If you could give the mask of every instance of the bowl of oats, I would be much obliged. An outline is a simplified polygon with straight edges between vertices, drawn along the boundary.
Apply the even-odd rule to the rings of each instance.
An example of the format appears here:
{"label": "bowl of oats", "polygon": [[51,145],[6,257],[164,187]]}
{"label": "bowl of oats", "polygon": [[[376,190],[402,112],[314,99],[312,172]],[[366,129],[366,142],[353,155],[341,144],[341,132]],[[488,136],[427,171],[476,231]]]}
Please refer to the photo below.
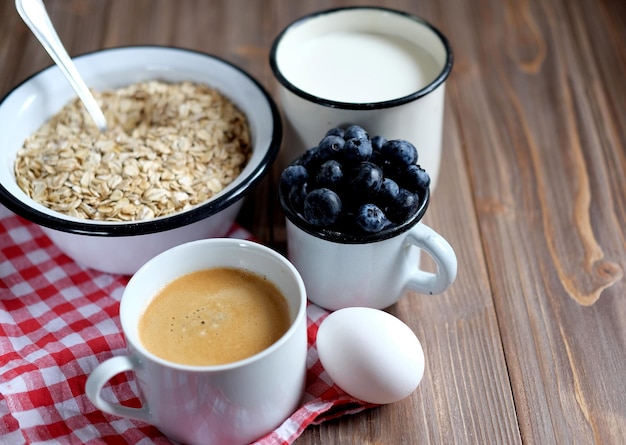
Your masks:
{"label": "bowl of oats", "polygon": [[268,172],[278,153],[282,137],[282,125],[276,105],[262,85],[247,73],[225,60],[192,50],[158,46],[134,46],[101,50],[72,58],[79,71],[94,94],[107,119],[107,131],[100,132],[57,67],[51,66],[30,77],[7,94],[0,103],[0,202],[19,216],[37,224],[62,251],[82,266],[116,274],[131,275],[151,258],[175,245],[198,239],[225,236],[232,227],[248,191]]}

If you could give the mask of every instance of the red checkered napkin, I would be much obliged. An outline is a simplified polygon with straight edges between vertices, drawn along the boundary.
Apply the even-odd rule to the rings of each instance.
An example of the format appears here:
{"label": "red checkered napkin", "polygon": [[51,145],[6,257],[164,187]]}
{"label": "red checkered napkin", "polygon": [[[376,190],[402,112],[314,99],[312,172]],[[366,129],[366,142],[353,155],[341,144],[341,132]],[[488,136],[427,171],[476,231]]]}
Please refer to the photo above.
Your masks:
{"label": "red checkered napkin", "polygon": [[[171,443],[155,428],[146,424],[106,414],[94,407],[84,393],[86,378],[97,364],[112,356],[125,354],[125,347],[118,316],[119,302],[128,278],[81,268],[57,249],[38,227],[14,215],[0,205],[0,444],[40,444],[45,443],[92,444],[109,443],[122,444]],[[264,445],[291,444],[309,424],[316,424],[341,415],[355,413],[372,406],[351,398],[334,385],[320,364],[314,342],[319,324],[329,313],[311,304],[307,309],[309,347],[307,361],[308,372],[306,393],[301,407],[277,429],[255,443]],[[117,375],[104,390],[108,399],[132,406],[139,406],[134,375]],[[227,236],[250,239],[250,233],[236,225]]]}

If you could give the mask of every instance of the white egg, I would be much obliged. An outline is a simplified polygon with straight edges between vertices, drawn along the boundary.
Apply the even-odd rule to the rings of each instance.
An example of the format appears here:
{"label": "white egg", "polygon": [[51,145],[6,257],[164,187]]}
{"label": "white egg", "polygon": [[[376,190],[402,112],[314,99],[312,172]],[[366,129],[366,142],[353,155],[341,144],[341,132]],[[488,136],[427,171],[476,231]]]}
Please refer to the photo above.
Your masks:
{"label": "white egg", "polygon": [[358,307],[351,307],[332,312],[320,325],[316,340],[319,357],[322,365],[334,383],[350,395],[365,402],[380,404],[394,403],[410,395],[418,386],[423,376],[425,364],[424,354],[420,343],[413,331],[399,319],[381,310]]}

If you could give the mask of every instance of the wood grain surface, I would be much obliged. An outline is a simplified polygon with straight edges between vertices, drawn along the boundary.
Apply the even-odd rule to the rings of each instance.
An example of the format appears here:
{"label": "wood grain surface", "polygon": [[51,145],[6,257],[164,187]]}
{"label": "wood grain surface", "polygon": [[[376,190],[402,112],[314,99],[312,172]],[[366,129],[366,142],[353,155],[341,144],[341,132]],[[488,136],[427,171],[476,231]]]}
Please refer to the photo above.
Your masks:
{"label": "wood grain surface", "polygon": [[[173,45],[216,54],[250,72],[275,96],[276,86],[267,59],[272,40],[287,24],[305,14],[330,7],[357,4],[384,5],[424,17],[449,37],[456,61],[447,85],[442,171],[424,222],[446,237],[457,253],[460,274],[452,287],[439,297],[410,294],[388,310],[408,324],[421,340],[427,359],[426,374],[419,388],[406,400],[308,428],[296,444],[607,444],[626,444],[626,231],[626,3],[622,0],[475,0],[404,0],[356,1],[222,0],[45,0],[50,14],[71,56],[107,47],[141,44]],[[0,1],[0,95],[52,62],[20,20],[11,1]],[[285,249],[284,220],[276,201],[277,167],[247,199],[239,220],[262,241],[279,249]]]}

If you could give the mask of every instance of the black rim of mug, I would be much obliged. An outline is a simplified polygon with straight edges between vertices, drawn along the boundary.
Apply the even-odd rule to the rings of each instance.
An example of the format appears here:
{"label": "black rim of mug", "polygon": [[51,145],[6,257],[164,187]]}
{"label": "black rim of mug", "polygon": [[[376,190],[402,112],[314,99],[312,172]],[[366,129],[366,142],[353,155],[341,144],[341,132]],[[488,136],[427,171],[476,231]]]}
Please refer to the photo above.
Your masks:
{"label": "black rim of mug", "polygon": [[[269,59],[270,66],[274,75],[278,82],[291,92],[304,99],[314,103],[332,108],[351,110],[368,110],[390,108],[414,101],[429,94],[443,84],[451,72],[454,61],[453,52],[448,40],[439,30],[427,21],[421,18],[405,12],[389,8],[379,7],[351,6],[353,7],[339,7],[316,12],[297,19],[281,31],[275,39],[270,50]],[[356,10],[376,10],[401,16],[416,22],[432,31],[440,40],[446,51],[446,59],[441,71],[434,80],[421,89],[409,95],[388,101],[355,103],[335,101],[313,95],[297,87],[284,76],[278,65],[277,56],[279,47],[284,37],[293,29],[313,19],[326,15]]]}
{"label": "black rim of mug", "polygon": [[393,225],[378,232],[374,233],[346,233],[326,228],[321,228],[313,225],[306,221],[289,203],[288,197],[285,194],[283,189],[279,187],[279,200],[284,213],[287,219],[297,227],[309,234],[317,238],[332,242],[343,244],[364,244],[377,242],[392,238],[407,231],[417,224],[423,217],[428,207],[430,199],[430,189],[427,188],[418,208],[415,214],[401,224]]}

